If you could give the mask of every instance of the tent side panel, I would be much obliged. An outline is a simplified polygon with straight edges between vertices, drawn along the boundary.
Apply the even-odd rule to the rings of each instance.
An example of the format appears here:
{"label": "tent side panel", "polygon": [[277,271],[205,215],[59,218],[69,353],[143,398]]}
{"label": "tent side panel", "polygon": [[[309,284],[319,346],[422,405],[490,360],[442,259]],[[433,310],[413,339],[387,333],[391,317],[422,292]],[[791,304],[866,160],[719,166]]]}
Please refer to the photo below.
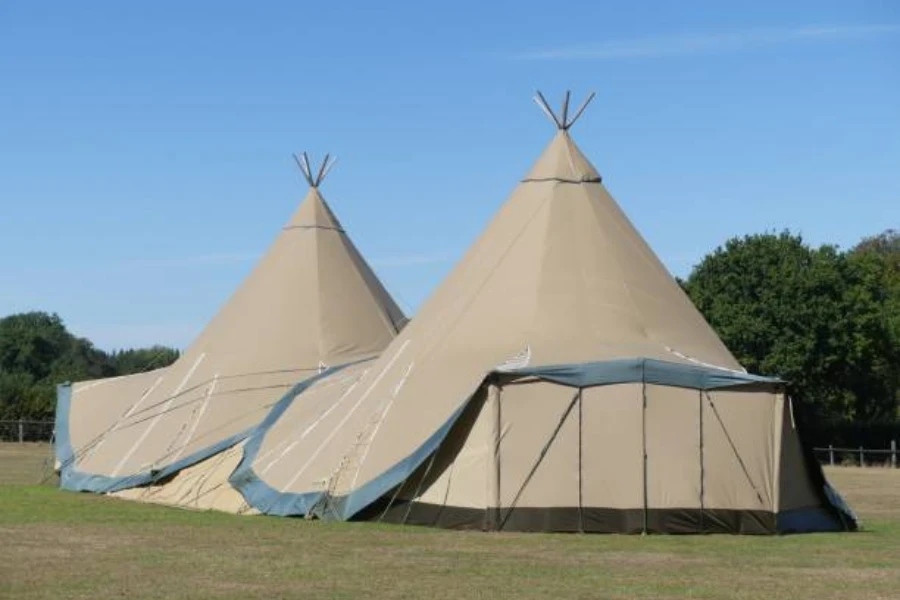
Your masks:
{"label": "tent side panel", "polygon": [[778,517],[778,528],[780,532],[830,531],[852,528],[843,524],[839,510],[831,506],[825,490],[827,486],[824,475],[818,462],[811,462],[804,452],[799,433],[792,412],[791,399],[784,398],[779,416],[781,420],[779,496]]}
{"label": "tent side panel", "polygon": [[779,511],[785,511],[820,506],[819,494],[813,489],[813,484],[807,471],[798,434],[791,413],[790,401],[784,401],[781,416],[782,421],[780,501]]}
{"label": "tent side panel", "polygon": [[602,532],[640,532],[643,526],[642,392],[640,384],[625,384],[584,389],[582,394],[581,453],[583,518],[585,531]]}
{"label": "tent side panel", "polygon": [[116,437],[116,432],[126,425],[124,418],[135,413],[142,415],[149,409],[142,399],[164,379],[166,369],[117,378],[72,384],[69,415],[56,415],[60,426],[68,425],[68,434],[73,456],[64,466],[68,469],[75,469],[93,474],[109,474],[134,442],[136,426]]}
{"label": "tent side panel", "polygon": [[578,389],[543,382],[520,385],[510,385],[503,388],[501,394],[500,494],[501,502],[499,529],[523,531],[578,531],[582,529],[579,517],[578,408]]}
{"label": "tent side panel", "polygon": [[[422,490],[415,501],[438,506],[484,510],[491,502],[488,496],[488,472],[493,466],[493,448],[492,427],[489,403],[485,403],[478,410],[470,429],[459,427],[453,429],[443,444],[432,470],[440,469],[439,465],[450,461],[432,483]],[[460,443],[461,447],[454,454],[452,449]]]}
{"label": "tent side panel", "polygon": [[487,529],[489,473],[493,467],[494,438],[493,433],[492,405],[488,398],[489,386],[484,386],[476,392],[466,408],[433,454],[396,488],[356,515],[354,520],[369,520],[460,529]]}
{"label": "tent side panel", "polygon": [[578,389],[543,382],[505,386],[501,394],[500,490],[501,508],[497,528],[517,531],[581,531],[578,506]]}
{"label": "tent side panel", "polygon": [[648,530],[652,532],[682,532],[697,531],[703,527],[700,513],[701,503],[700,419],[699,392],[691,389],[663,386],[647,385],[646,428],[648,511]]}
{"label": "tent side panel", "polygon": [[770,391],[746,390],[720,390],[704,393],[703,414],[703,499],[706,530],[739,533],[771,533],[775,531],[774,500],[776,395]]}

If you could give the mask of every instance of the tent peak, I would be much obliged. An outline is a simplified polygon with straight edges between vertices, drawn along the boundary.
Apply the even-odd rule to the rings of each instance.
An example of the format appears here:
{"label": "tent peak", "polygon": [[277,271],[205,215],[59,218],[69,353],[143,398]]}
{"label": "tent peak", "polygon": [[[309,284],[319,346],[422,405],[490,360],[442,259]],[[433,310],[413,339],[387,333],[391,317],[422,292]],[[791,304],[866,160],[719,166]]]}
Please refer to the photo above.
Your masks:
{"label": "tent peak", "polygon": [[335,163],[337,159],[329,154],[326,154],[319,169],[315,171],[311,168],[309,158],[306,152],[302,152],[300,156],[294,153],[293,157],[308,184],[313,188],[318,188],[321,184]]}
{"label": "tent peak", "polygon": [[580,118],[584,111],[595,96],[595,92],[590,93],[572,117],[569,116],[569,111],[571,95],[571,91],[566,90],[560,113],[555,113],[540,91],[536,91],[534,99],[538,105],[556,126],[559,130],[566,131]]}

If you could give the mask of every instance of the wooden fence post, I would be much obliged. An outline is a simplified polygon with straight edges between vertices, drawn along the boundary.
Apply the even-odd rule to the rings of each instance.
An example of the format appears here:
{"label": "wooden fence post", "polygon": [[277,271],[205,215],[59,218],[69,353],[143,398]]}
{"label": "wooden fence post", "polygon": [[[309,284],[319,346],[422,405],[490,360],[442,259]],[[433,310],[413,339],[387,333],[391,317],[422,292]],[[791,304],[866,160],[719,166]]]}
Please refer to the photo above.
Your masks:
{"label": "wooden fence post", "polygon": [[24,421],[21,417],[18,422],[18,440],[20,444],[25,442],[24,441]]}
{"label": "wooden fence post", "polygon": [[890,460],[892,469],[897,467],[897,444],[896,440],[891,440],[891,460]]}
{"label": "wooden fence post", "polygon": [[859,461],[860,467],[864,467],[865,466],[864,459],[864,450],[862,446],[860,446],[859,449]]}
{"label": "wooden fence post", "polygon": [[829,451],[829,456],[830,466],[834,466],[835,465],[833,444],[830,444],[828,449]]}

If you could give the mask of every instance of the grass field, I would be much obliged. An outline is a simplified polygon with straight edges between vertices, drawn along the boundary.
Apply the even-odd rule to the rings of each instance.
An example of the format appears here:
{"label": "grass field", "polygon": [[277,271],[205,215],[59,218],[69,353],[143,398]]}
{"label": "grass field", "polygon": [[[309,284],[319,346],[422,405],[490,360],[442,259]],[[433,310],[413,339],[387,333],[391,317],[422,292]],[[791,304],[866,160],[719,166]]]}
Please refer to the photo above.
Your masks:
{"label": "grass field", "polygon": [[58,490],[50,485],[39,485],[49,452],[47,446],[0,445],[0,598],[32,599],[83,598],[425,598],[429,600],[468,598],[683,598],[900,599],[900,470],[832,468],[827,474],[863,518],[866,531],[853,534],[822,534],[773,537],[705,536],[595,536],[527,534],[488,534],[370,524],[325,524],[300,520],[192,512]]}

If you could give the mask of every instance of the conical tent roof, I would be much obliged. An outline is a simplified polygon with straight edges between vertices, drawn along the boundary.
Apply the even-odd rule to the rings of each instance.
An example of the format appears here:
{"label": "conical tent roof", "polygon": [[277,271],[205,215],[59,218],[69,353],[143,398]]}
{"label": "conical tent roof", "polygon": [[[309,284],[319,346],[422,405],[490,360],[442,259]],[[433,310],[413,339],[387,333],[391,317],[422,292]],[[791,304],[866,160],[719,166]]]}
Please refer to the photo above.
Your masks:
{"label": "conical tent roof", "polygon": [[[348,518],[384,494],[422,461],[422,448],[441,437],[490,372],[537,366],[638,359],[711,367],[725,375],[743,376],[743,370],[611,197],[598,172],[573,141],[568,131],[575,119],[554,117],[558,132],[478,240],[410,323],[371,366],[350,392],[323,403],[339,402],[341,407],[305,429],[298,424],[305,419],[303,406],[291,406],[268,431],[259,431],[233,480],[268,492],[259,504],[273,503],[274,495],[296,496],[298,507],[324,496],[342,500],[341,517]],[[277,465],[267,464],[265,475],[259,474],[254,454],[264,455],[280,444],[292,444]],[[291,438],[300,427],[302,437]]]}
{"label": "conical tent roof", "polygon": [[405,317],[351,241],[318,189],[330,165],[327,159],[315,177],[311,174],[304,154],[304,174],[311,185],[308,194],[250,275],[180,358],[170,367],[134,376],[65,386],[60,389],[60,456],[65,487],[106,491],[139,485],[193,463],[239,441],[294,384],[327,367],[372,358],[389,343],[405,323]]}

